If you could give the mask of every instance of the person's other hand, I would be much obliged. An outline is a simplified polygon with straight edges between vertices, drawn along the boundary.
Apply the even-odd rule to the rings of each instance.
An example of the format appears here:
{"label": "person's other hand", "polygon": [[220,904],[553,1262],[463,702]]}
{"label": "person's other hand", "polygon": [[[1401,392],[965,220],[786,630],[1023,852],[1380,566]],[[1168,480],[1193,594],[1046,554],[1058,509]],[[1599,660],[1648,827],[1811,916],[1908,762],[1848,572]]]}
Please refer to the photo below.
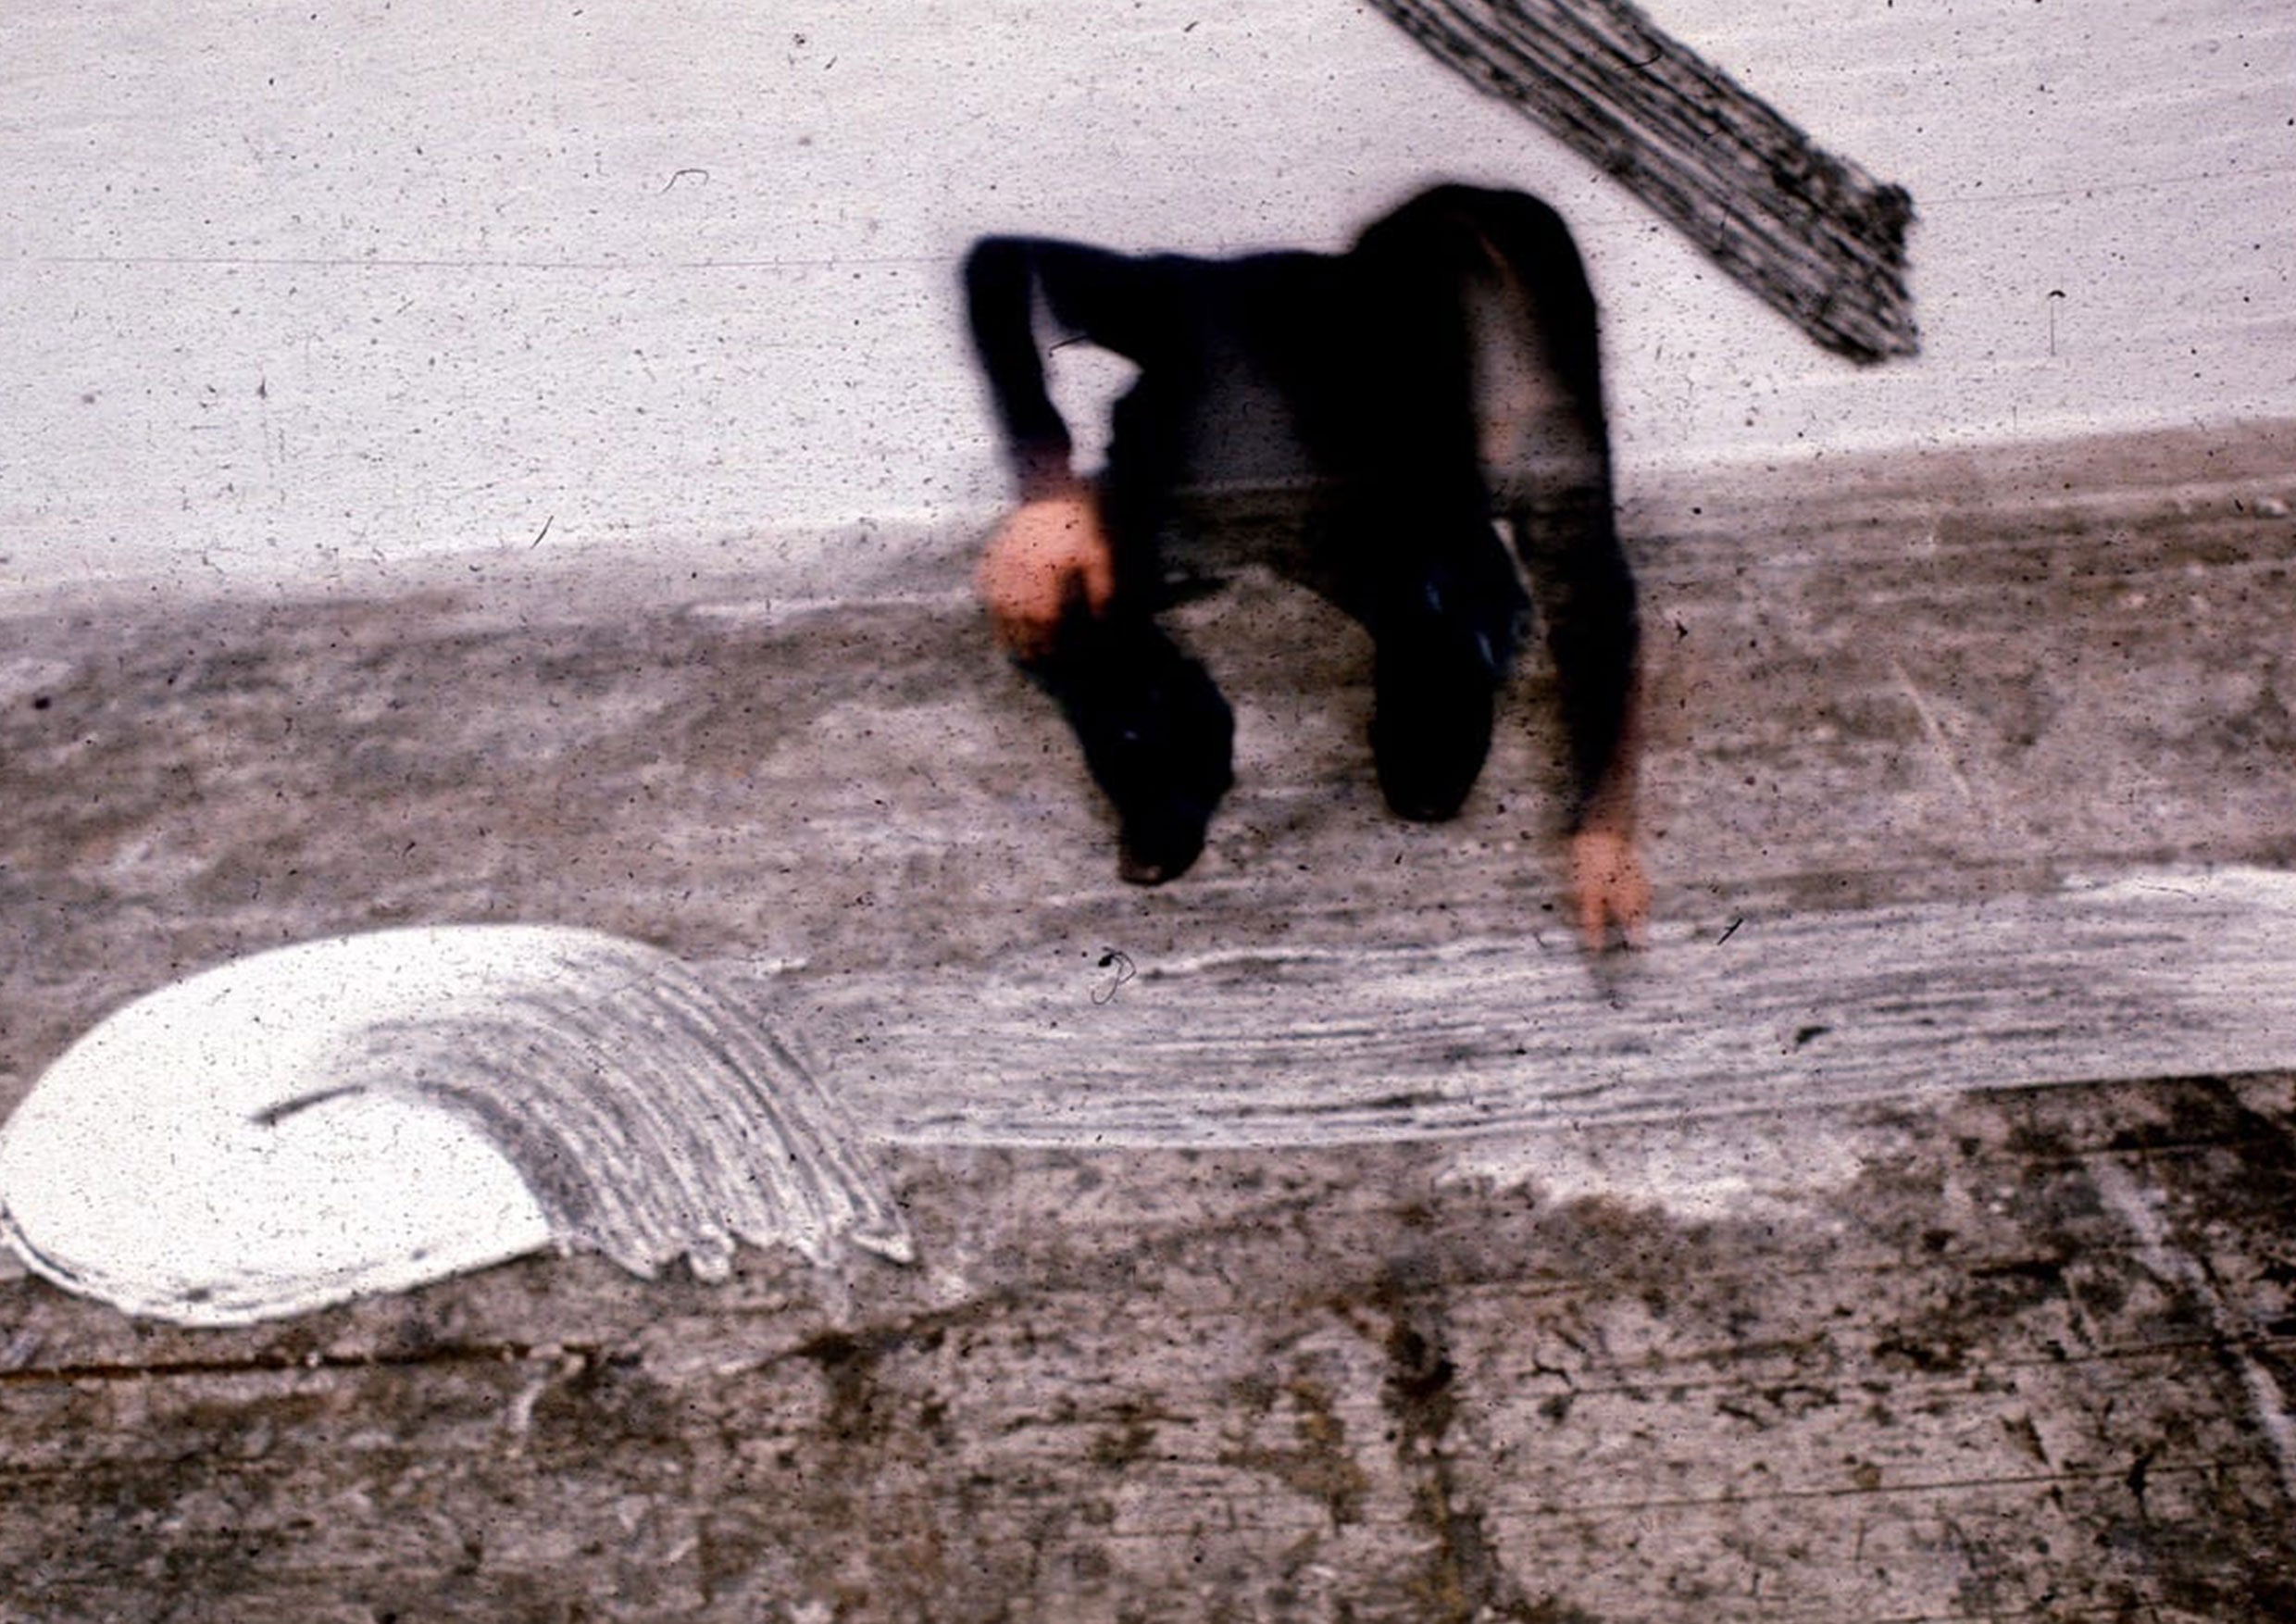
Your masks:
{"label": "person's other hand", "polygon": [[989,612],[998,641],[1018,659],[1036,659],[1049,651],[1061,618],[1076,602],[1095,616],[1106,610],[1116,590],[1114,555],[1100,521],[1096,502],[1087,488],[1027,502],[1007,519],[990,541],[976,570],[976,587]]}
{"label": "person's other hand", "polygon": [[1579,933],[1588,951],[1600,953],[1610,945],[1612,927],[1627,946],[1641,946],[1650,908],[1651,892],[1632,835],[1610,829],[1588,828],[1573,835],[1571,845],[1572,885]]}

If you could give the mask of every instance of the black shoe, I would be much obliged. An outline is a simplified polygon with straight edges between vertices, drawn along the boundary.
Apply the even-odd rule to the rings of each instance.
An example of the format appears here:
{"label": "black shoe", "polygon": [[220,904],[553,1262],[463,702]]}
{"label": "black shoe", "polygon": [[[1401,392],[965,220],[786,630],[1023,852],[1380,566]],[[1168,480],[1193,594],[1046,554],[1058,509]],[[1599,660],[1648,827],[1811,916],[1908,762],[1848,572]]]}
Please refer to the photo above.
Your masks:
{"label": "black shoe", "polygon": [[1147,738],[1129,731],[1120,768],[1103,775],[1102,785],[1115,803],[1120,824],[1118,873],[1127,882],[1153,886],[1178,878],[1192,866],[1203,851],[1210,820],[1231,784],[1232,718],[1208,681],[1187,693],[1186,703],[1161,706]]}
{"label": "black shoe", "polygon": [[1468,643],[1442,636],[1390,640],[1379,649],[1370,734],[1379,784],[1390,807],[1397,815],[1415,821],[1442,821],[1456,816],[1478,779],[1488,754],[1493,722],[1496,682],[1494,666]]}
{"label": "black shoe", "polygon": [[1079,625],[1054,658],[1029,667],[1030,675],[1057,698],[1081,745],[1089,770],[1117,812],[1120,831],[1119,875],[1130,884],[1160,884],[1184,874],[1201,854],[1212,814],[1232,783],[1233,714],[1206,672],[1144,618],[1114,617]]}
{"label": "black shoe", "polygon": [[1120,838],[1117,871],[1121,881],[1139,886],[1155,886],[1179,878],[1190,868],[1201,854],[1204,841],[1201,827],[1192,840],[1146,839],[1128,831]]}

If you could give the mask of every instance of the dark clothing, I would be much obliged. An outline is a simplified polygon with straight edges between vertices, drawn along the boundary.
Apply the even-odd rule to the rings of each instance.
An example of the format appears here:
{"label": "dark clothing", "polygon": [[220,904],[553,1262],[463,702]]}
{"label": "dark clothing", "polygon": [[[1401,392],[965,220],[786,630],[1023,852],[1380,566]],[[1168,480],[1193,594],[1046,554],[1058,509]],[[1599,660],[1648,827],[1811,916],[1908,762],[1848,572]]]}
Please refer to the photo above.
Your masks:
{"label": "dark clothing", "polygon": [[1293,506],[1313,582],[1368,628],[1378,651],[1373,749],[1390,805],[1409,818],[1450,817],[1468,793],[1487,752],[1493,704],[1529,603],[1494,519],[1505,519],[1543,616],[1557,666],[1582,814],[1622,747],[1638,645],[1634,587],[1615,534],[1593,302],[1567,230],[1547,206],[1521,194],[1442,186],[1376,223],[1342,256],[1277,252],[1225,260],[1128,256],[1064,242],[993,237],[976,245],[965,269],[971,324],[1025,501],[1071,486],[1069,433],[1048,395],[1036,319],[1135,362],[1140,376],[1117,405],[1098,500],[1117,561],[1117,598],[1104,617],[1073,616],[1032,674],[1058,699],[1124,823],[1128,864],[1167,878],[1192,861],[1229,776],[1230,714],[1207,676],[1156,627],[1165,537],[1217,511],[1217,493],[1283,492]]}

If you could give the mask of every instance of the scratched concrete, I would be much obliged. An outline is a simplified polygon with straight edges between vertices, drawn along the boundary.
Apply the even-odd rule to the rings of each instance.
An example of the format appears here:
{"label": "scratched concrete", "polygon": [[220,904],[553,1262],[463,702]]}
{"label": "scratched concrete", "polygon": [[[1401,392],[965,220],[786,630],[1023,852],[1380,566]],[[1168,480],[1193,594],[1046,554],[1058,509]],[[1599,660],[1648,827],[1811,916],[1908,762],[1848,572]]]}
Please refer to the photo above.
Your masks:
{"label": "scratched concrete", "polygon": [[[203,1333],[138,1324],[19,1277],[0,1284],[0,1619],[1279,1618],[1595,1620],[2258,1619],[2296,1612],[2289,1394],[2296,1390],[2296,1096],[2276,1071],[1785,1107],[1729,1119],[1566,1125],[1480,1161],[1428,1144],[1224,1151],[886,1147],[923,1261],[827,1273],[752,1253],[728,1287],[631,1280],[593,1259],[533,1261],[266,1329]],[[599,926],[703,958],[780,960],[799,982],[957,971],[1015,953],[1074,952],[1086,996],[1116,947],[1139,962],[1218,943],[1367,950],[1553,934],[1551,745],[1541,670],[1523,674],[1489,776],[1460,821],[1430,830],[1385,818],[1366,771],[1361,644],[1320,608],[1258,577],[1191,606],[1187,626],[1239,701],[1243,775],[1200,875],[1155,893],[1125,889],[1059,726],[987,650],[963,599],[960,537],[866,604],[772,605],[726,566],[472,561],[299,601],[63,593],[8,620],[0,684],[0,1104],[106,1008],[148,987],[257,946],[383,923],[514,918]],[[1950,461],[1843,464],[1825,482],[1685,490],[1628,515],[1654,635],[1650,813],[1662,915],[1676,921],[2042,892],[2067,872],[2132,864],[2296,864],[2296,677],[2285,669],[2296,462],[2270,425],[2249,431]]]}

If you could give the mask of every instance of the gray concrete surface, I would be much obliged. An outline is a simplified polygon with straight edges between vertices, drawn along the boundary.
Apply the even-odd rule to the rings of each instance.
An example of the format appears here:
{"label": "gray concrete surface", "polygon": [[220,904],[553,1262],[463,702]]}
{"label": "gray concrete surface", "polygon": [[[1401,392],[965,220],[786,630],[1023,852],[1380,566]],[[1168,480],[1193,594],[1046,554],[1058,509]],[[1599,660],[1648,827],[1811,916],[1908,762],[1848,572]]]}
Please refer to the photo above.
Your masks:
{"label": "gray concrete surface", "polygon": [[[2143,1076],[1549,1125],[1489,1147],[1385,1142],[1208,1150],[883,1144],[921,1261],[828,1272],[753,1252],[728,1286],[631,1280],[594,1259],[537,1260],[265,1329],[204,1333],[139,1324],[20,1278],[0,1282],[0,1618],[31,1619],[930,1619],[2261,1620],[2296,1608],[2289,1436],[2296,1109],[2288,1072],[2166,1069]],[[471,559],[316,599],[65,592],[9,617],[0,696],[0,1099],[13,1100],[73,1035],[130,994],[257,946],[384,923],[511,918],[599,926],[707,959],[777,965],[797,998],[1074,960],[1079,1007],[1110,982],[1112,949],[1142,966],[1259,949],[1341,966],[1554,934],[1552,743],[1540,669],[1523,673],[1488,778],[1455,824],[1407,828],[1379,808],[1364,744],[1364,647],[1320,606],[1254,576],[1184,616],[1240,707],[1242,779],[1198,875],[1153,893],[1127,889],[1059,724],[984,644],[951,537],[869,602],[776,602],[726,561]],[[2286,650],[2296,481],[2281,427],[1828,470],[1679,493],[1628,514],[1654,638],[1649,810],[1661,917],[1679,930],[2046,895],[2067,872],[2295,861],[2296,744]]]}

